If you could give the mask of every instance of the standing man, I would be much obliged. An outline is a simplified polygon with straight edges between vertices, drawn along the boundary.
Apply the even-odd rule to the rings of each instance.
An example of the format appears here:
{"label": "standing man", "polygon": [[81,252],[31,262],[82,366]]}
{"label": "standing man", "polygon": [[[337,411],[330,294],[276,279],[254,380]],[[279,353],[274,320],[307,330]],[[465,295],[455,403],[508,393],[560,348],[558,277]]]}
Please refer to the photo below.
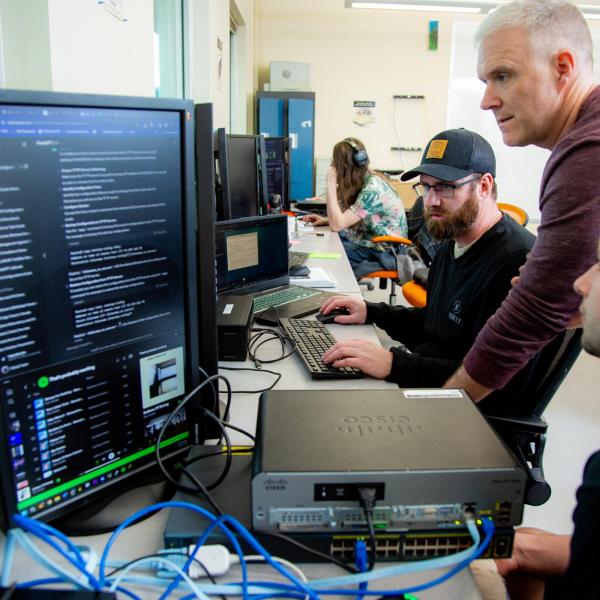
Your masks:
{"label": "standing man", "polygon": [[[549,597],[559,600],[575,599],[600,599],[600,580],[598,576],[598,560],[597,541],[600,534],[600,516],[598,510],[600,502],[600,450],[589,458],[584,471],[583,481],[577,493],[577,506],[573,514],[574,530],[573,535],[560,535],[533,528],[521,528],[516,530],[512,555],[510,559],[496,559],[498,573],[504,578],[511,600],[542,600]],[[597,263],[575,281],[574,289],[582,298],[580,309],[583,327],[582,346],[589,354],[600,357],[600,240],[597,245]],[[476,576],[486,572],[482,564],[475,567],[476,579],[486,597],[507,597],[505,592],[495,593],[497,579],[489,576],[482,578]]]}
{"label": "standing man", "polygon": [[[371,322],[382,328],[393,338],[406,346],[386,350],[364,339],[339,341],[323,355],[323,360],[336,366],[353,366],[376,378],[384,378],[403,387],[420,387],[441,386],[459,365],[487,320],[498,308],[510,289],[510,281],[518,272],[535,240],[532,234],[500,211],[496,203],[495,156],[489,143],[476,133],[465,129],[454,129],[439,133],[427,145],[420,165],[403,174],[402,179],[421,178],[414,186],[418,195],[423,197],[426,227],[434,238],[442,240],[432,263],[428,278],[428,304],[421,309],[370,303],[351,297],[335,296],[327,300],[320,310],[326,314],[336,307],[345,307],[350,314],[337,316],[334,321],[345,324]],[[494,398],[507,412],[517,406],[528,368],[504,387]]]}
{"label": "standing man", "polygon": [[552,151],[543,173],[539,202],[541,217],[537,241],[517,282],[500,308],[481,331],[457,372],[446,382],[445,387],[464,388],[476,402],[502,387],[537,353],[559,333],[569,326],[577,313],[578,297],[572,288],[574,280],[592,265],[600,227],[600,186],[596,178],[600,170],[600,87],[593,84],[592,41],[588,26],[579,9],[566,0],[516,0],[498,8],[483,21],[477,32],[479,78],[487,85],[480,107],[493,111],[505,143],[510,146],[536,145]]}

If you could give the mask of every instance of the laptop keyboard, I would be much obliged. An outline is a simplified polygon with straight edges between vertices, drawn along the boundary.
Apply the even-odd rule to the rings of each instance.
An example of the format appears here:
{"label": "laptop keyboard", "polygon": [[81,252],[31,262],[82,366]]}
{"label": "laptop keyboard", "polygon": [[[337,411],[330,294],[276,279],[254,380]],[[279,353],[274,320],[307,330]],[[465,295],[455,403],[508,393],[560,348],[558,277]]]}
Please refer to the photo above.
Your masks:
{"label": "laptop keyboard", "polygon": [[254,297],[254,312],[258,313],[272,307],[279,306],[315,295],[320,293],[322,293],[318,290],[296,286],[274,291],[270,293]]}
{"label": "laptop keyboard", "polygon": [[307,260],[309,256],[309,253],[303,252],[293,251],[289,251],[289,267],[290,271],[293,267],[301,266],[304,265]]}
{"label": "laptop keyboard", "polygon": [[323,362],[321,358],[325,351],[335,344],[336,340],[322,323],[316,320],[280,318],[280,326],[288,337],[295,342],[297,352],[313,379],[320,379],[358,378],[364,376],[360,370],[348,367],[336,368]]}

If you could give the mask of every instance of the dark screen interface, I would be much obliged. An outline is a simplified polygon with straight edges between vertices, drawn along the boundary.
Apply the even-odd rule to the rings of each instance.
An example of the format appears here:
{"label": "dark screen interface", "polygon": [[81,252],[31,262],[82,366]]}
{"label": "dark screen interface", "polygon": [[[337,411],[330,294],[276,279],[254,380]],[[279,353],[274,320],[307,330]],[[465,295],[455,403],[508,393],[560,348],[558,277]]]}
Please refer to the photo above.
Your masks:
{"label": "dark screen interface", "polygon": [[285,161],[284,139],[271,139],[265,137],[266,159],[266,168],[267,186],[270,202],[273,194],[278,194],[280,197],[280,202],[285,204],[286,200],[284,175],[285,167]]}
{"label": "dark screen interface", "polygon": [[[43,514],[116,480],[152,458],[152,445],[163,422],[184,392],[185,323],[183,278],[181,126],[178,112],[65,107],[5,106],[0,106],[0,403],[8,442],[17,510],[23,514]],[[173,449],[186,444],[185,416],[180,416],[164,442]]]}
{"label": "dark screen interface", "polygon": [[259,189],[256,139],[253,135],[249,137],[237,136],[228,136],[227,142],[228,146],[229,180],[229,190],[232,219],[258,215],[258,197]]}

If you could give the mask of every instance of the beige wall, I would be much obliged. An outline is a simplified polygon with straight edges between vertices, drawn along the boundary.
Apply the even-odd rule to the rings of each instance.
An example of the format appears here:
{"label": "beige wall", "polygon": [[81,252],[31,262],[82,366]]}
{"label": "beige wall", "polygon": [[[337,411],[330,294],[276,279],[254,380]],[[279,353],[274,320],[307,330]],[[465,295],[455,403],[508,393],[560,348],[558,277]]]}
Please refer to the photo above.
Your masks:
{"label": "beige wall", "polygon": [[[242,24],[238,30],[238,42],[240,58],[240,67],[238,83],[239,102],[243,108],[243,115],[236,120],[237,133],[253,132],[253,112],[255,86],[254,67],[254,46],[255,0],[191,0],[190,5],[192,98],[197,102],[213,102],[213,120],[215,128],[225,127],[229,128],[230,66],[229,62],[230,50],[230,9]],[[218,46],[220,42],[222,51]]]}
{"label": "beige wall", "polygon": [[153,37],[153,3],[147,0],[129,0],[125,3],[127,22],[121,22],[92,0],[0,0],[6,86],[11,88],[113,94],[154,96]]}
{"label": "beige wall", "polygon": [[192,97],[195,102],[212,102],[214,107],[213,117],[215,128],[225,126],[228,122],[229,104],[229,3],[224,0],[191,0],[190,9],[191,42],[190,46],[191,62]]}
{"label": "beige wall", "polygon": [[[316,155],[329,155],[333,144],[346,136],[356,136],[365,142],[374,166],[380,168],[401,168],[410,165],[418,159],[419,154],[390,151],[391,146],[423,146],[432,135],[445,128],[446,119],[452,16],[446,13],[432,13],[386,10],[360,10],[344,8],[343,0],[257,0],[257,63],[260,86],[268,79],[268,65],[271,60],[288,60],[311,63],[312,88],[316,93],[316,114],[315,121]],[[372,100],[376,102],[377,121],[375,127],[361,127],[352,123],[353,100]],[[430,19],[439,20],[439,50],[428,51],[428,24]],[[392,95],[425,94],[426,100],[393,100]]]}
{"label": "beige wall", "polygon": [[48,0],[22,0],[18,2],[11,0],[0,0],[0,5],[2,45],[4,65],[5,84],[7,88],[24,89],[52,90],[52,77],[50,55],[50,45],[48,25]]}
{"label": "beige wall", "polygon": [[124,4],[127,21],[121,21],[96,3],[89,0],[48,0],[53,87],[57,91],[62,91],[150,96],[154,95],[153,33],[154,29],[153,3],[147,0],[129,0]]}

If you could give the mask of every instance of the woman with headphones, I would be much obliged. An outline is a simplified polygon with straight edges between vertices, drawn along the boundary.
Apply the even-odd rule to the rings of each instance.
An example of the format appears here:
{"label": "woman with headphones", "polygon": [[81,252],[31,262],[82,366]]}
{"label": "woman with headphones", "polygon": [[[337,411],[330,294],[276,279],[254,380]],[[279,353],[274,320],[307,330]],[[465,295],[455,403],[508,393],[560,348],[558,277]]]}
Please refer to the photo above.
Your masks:
{"label": "woman with headphones", "polygon": [[407,237],[407,223],[405,211],[402,201],[383,175],[369,170],[369,159],[363,143],[356,138],[346,138],[335,145],[333,149],[333,160],[327,174],[327,218],[315,215],[306,215],[304,220],[316,226],[329,225],[332,231],[338,232],[355,275],[358,279],[371,272],[382,269],[395,270],[396,266],[393,254],[383,246],[372,242],[370,238],[383,235]]}

